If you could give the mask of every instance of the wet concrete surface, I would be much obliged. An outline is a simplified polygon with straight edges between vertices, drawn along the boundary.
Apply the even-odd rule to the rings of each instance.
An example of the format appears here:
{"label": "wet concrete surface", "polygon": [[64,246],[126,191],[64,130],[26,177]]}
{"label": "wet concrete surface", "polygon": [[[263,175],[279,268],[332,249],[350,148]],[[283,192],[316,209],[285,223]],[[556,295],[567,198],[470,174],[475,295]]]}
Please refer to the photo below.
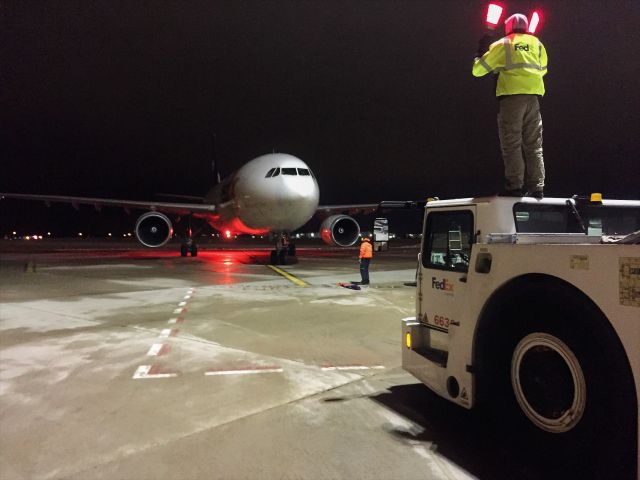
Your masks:
{"label": "wet concrete surface", "polygon": [[371,267],[371,285],[359,291],[341,288],[336,284],[358,279],[357,251],[330,249],[311,244],[298,249],[298,262],[280,268],[308,285],[302,287],[267,266],[269,247],[253,243],[244,248],[202,249],[197,258],[180,258],[173,249],[143,250],[129,244],[94,245],[81,242],[30,245],[5,241],[0,256],[0,479],[149,479],[170,478],[271,479],[306,478],[462,479],[571,478],[571,471],[537,457],[536,446],[507,441],[481,415],[461,409],[436,396],[400,368],[400,319],[414,313],[415,291],[404,284],[413,280],[417,247],[407,245],[376,254]]}

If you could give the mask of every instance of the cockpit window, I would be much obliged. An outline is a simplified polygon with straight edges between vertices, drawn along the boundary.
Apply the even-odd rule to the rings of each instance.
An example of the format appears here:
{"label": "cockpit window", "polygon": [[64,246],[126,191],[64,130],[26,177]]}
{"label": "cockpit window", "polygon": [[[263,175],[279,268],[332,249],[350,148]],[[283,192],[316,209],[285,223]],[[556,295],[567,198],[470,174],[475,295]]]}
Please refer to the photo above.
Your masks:
{"label": "cockpit window", "polygon": [[298,175],[305,176],[309,176],[310,174],[308,169],[303,168],[299,168],[297,169]]}
{"label": "cockpit window", "polygon": [[275,168],[275,170],[273,174],[272,173],[272,177],[275,177],[279,175],[280,173],[280,168]]}
{"label": "cockpit window", "polygon": [[296,168],[282,168],[282,174],[285,175],[297,175],[297,173]]}
{"label": "cockpit window", "polygon": [[275,168],[271,168],[266,175],[265,178],[270,178],[273,174],[276,169]]}

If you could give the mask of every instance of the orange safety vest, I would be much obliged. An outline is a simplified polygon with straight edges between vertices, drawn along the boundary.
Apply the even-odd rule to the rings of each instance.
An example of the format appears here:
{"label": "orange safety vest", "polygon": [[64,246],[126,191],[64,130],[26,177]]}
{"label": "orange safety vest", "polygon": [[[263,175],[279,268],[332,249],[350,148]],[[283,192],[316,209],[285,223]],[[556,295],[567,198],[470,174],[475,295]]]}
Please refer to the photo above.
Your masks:
{"label": "orange safety vest", "polygon": [[360,251],[359,258],[363,259],[371,259],[373,256],[373,249],[371,243],[368,241],[363,241],[360,247]]}

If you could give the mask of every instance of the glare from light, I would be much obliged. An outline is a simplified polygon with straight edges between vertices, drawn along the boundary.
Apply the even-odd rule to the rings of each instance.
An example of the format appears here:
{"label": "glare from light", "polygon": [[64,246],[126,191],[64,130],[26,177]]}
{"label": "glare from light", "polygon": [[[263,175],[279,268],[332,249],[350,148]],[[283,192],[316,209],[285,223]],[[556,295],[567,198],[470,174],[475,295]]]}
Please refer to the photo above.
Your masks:
{"label": "glare from light", "polygon": [[81,233],[80,231],[78,234],[79,237],[82,237],[83,235],[82,231]]}
{"label": "glare from light", "polygon": [[231,238],[231,232],[230,230],[226,230],[225,232],[225,236],[227,239]]}
{"label": "glare from light", "polygon": [[108,236],[110,237],[113,235],[110,233],[108,233]]}

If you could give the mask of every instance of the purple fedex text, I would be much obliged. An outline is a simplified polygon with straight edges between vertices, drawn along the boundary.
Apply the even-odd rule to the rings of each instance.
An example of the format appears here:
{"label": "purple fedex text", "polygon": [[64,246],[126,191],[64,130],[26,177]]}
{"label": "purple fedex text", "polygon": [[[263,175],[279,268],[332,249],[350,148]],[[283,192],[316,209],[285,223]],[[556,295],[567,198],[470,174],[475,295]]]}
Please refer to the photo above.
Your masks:
{"label": "purple fedex text", "polygon": [[432,277],[432,288],[440,290],[448,291],[452,292],[453,290],[453,284],[445,278],[444,278],[440,281],[437,280],[436,277]]}

